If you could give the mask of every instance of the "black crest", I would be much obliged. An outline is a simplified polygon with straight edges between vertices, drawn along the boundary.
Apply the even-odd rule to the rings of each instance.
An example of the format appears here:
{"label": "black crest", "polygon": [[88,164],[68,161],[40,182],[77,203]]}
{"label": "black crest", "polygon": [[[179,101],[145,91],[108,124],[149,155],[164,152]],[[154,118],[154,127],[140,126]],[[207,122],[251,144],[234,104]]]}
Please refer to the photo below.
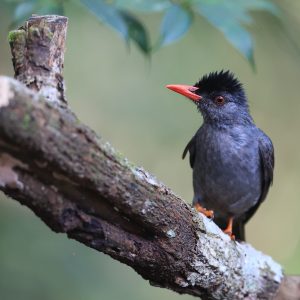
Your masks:
{"label": "black crest", "polygon": [[202,91],[209,93],[215,91],[226,91],[230,93],[239,93],[243,92],[243,87],[242,85],[232,72],[228,71],[223,71],[223,70],[219,72],[212,72],[207,75],[204,75],[194,86],[198,87],[202,93]]}

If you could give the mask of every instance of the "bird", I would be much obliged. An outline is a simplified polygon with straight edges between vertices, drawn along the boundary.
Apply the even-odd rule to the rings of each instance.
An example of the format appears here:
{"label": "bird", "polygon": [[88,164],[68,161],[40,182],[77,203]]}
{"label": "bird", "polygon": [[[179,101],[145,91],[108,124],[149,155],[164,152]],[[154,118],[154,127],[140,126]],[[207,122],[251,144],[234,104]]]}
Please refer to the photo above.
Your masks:
{"label": "bird", "polygon": [[167,85],[166,87],[192,100],[203,117],[203,123],[188,143],[183,152],[182,159],[189,151],[189,159],[190,165],[193,170],[193,188],[194,192],[193,205],[195,209],[213,220],[233,240],[245,241],[245,225],[257,210],[268,194],[269,188],[273,181],[274,159],[274,149],[271,139],[260,129],[256,126],[250,113],[247,97],[243,85],[230,70],[221,70],[204,75],[195,85]]}

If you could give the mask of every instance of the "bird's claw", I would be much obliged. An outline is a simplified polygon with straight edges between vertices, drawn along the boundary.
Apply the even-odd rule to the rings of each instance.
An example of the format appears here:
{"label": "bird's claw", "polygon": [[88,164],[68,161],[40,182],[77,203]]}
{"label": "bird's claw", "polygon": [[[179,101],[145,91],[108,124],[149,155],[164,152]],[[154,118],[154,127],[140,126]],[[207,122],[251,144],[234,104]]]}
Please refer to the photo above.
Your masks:
{"label": "bird's claw", "polygon": [[208,210],[200,205],[199,203],[196,203],[194,206],[195,209],[199,212],[203,214],[207,217],[211,219],[213,219],[214,218],[214,214],[213,210]]}
{"label": "bird's claw", "polygon": [[228,230],[225,229],[223,232],[228,235],[231,239],[231,240],[235,240],[235,235],[232,234],[232,231]]}
{"label": "bird's claw", "polygon": [[225,230],[223,230],[224,233],[228,235],[230,235],[228,236],[232,239],[230,240],[235,240],[235,234],[234,236],[232,232],[233,226],[233,217],[230,217],[228,221],[228,224]]}

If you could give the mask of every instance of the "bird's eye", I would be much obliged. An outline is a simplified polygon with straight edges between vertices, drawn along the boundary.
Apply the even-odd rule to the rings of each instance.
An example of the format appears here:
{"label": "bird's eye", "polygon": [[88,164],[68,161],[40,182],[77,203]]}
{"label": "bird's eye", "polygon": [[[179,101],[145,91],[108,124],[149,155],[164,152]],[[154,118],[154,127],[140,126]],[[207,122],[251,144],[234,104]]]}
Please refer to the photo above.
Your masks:
{"label": "bird's eye", "polygon": [[225,102],[225,100],[223,96],[219,96],[215,97],[215,103],[219,105],[223,105]]}

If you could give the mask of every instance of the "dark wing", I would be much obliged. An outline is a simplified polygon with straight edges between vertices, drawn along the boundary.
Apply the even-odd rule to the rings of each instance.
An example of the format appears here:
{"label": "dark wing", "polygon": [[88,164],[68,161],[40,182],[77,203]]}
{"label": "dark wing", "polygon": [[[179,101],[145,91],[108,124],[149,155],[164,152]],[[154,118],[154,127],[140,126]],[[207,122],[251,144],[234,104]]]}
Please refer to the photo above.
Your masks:
{"label": "dark wing", "polygon": [[261,184],[262,188],[261,193],[259,200],[256,205],[252,208],[245,214],[244,223],[246,223],[253,215],[256,211],[260,204],[263,202],[267,195],[269,188],[272,183],[273,179],[274,161],[274,151],[272,142],[269,137],[260,130],[259,129],[260,134],[259,141],[259,152],[261,165],[262,175],[262,180]]}
{"label": "dark wing", "polygon": [[185,148],[182,155],[182,159],[184,159],[188,151],[189,151],[190,157],[190,165],[192,169],[194,164],[195,159],[196,149],[196,135],[194,135],[192,139],[189,142]]}
{"label": "dark wing", "polygon": [[268,136],[266,135],[261,131],[262,135],[259,141],[259,151],[261,160],[262,168],[262,193],[260,199],[260,201],[262,201],[266,198],[269,188],[273,181],[274,159],[274,151],[272,142]]}

